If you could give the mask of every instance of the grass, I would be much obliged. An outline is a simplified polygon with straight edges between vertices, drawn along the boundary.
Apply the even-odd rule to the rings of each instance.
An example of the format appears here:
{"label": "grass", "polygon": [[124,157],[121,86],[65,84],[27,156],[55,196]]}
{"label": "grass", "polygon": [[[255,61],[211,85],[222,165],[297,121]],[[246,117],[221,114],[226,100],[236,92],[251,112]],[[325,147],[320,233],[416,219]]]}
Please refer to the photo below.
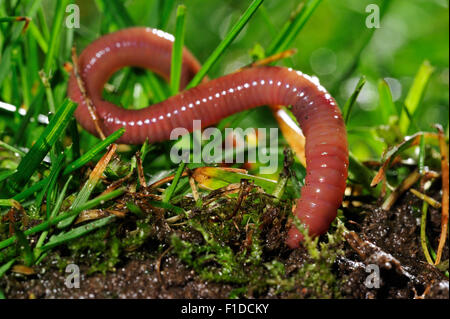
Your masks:
{"label": "grass", "polygon": [[201,82],[213,65],[217,62],[220,57],[232,42],[238,35],[242,30],[259,7],[263,2],[265,0],[254,0],[227,34],[217,47],[210,55],[203,64],[201,68],[188,85],[187,88],[191,88],[196,86],[201,83]]}
{"label": "grass", "polygon": [[171,62],[170,85],[172,95],[176,95],[179,91],[180,87],[180,83],[182,64],[182,56],[184,44],[185,24],[186,6],[180,5],[177,9],[176,21],[175,34],[175,39],[173,47],[172,58]]}
{"label": "grass", "polygon": [[[345,2],[333,3],[317,0],[277,2],[260,0],[225,3],[219,1],[195,2],[132,0],[129,7],[118,1],[96,0],[92,10],[98,10],[103,17],[95,27],[88,21],[79,29],[71,30],[64,27],[65,9],[70,0],[54,2],[43,1],[21,2],[13,9],[0,2],[0,100],[27,109],[26,116],[0,112],[0,278],[16,264],[38,267],[63,244],[74,256],[91,244],[104,259],[105,264],[93,260],[92,271],[110,271],[127,250],[138,249],[147,241],[157,241],[160,247],[148,253],[158,256],[162,248],[173,247],[172,253],[207,280],[232,283],[237,287],[230,296],[242,297],[252,289],[262,293],[271,286],[278,293],[294,293],[296,285],[306,286],[319,296],[337,297],[336,288],[339,283],[331,270],[342,235],[339,226],[333,227],[326,241],[310,240],[307,248],[311,257],[302,270],[288,277],[283,263],[273,258],[268,261],[263,258],[265,236],[261,229],[264,214],[274,207],[282,217],[289,214],[293,199],[299,195],[305,174],[305,168],[296,160],[287,168],[283,166],[283,150],[289,144],[282,138],[277,149],[282,176],[257,176],[258,164],[246,166],[247,171],[187,164],[173,165],[168,159],[169,149],[175,142],[118,147],[114,143],[124,132],[123,128],[100,140],[79,129],[72,116],[77,105],[65,99],[68,75],[62,64],[70,61],[70,48],[76,43],[78,52],[99,35],[130,26],[148,24],[142,12],[157,12],[150,23],[176,35],[172,55],[170,83],[166,84],[157,76],[132,69],[120,70],[111,80],[114,90],[104,94],[123,106],[137,108],[161,101],[179,92],[183,46],[187,45],[203,61],[201,69],[187,87],[195,87],[207,76],[213,78],[236,70],[234,59],[244,65],[297,47],[299,54],[278,62],[315,74],[309,60],[317,48],[326,47],[335,52],[337,57],[336,75],[317,74],[339,102],[348,131],[350,150],[349,185],[363,195],[387,200],[415,169],[422,179],[430,171],[441,172],[439,146],[429,122],[439,122],[445,129],[445,140],[448,144],[448,119],[436,111],[442,105],[449,106],[444,75],[449,62],[441,62],[435,46],[423,55],[411,58],[408,54],[415,49],[413,42],[404,43],[408,50],[395,52],[395,65],[378,60],[372,61],[368,52],[377,44],[377,29],[353,31],[339,15],[332,22],[329,16],[338,12],[357,24],[364,16],[353,17]],[[216,125],[223,133],[227,127],[271,127],[276,125],[268,110],[262,108],[234,115]],[[436,249],[427,237],[427,205],[424,201],[420,238],[427,262],[436,263]],[[184,233],[199,232],[202,243],[172,235],[163,242],[154,232],[162,220],[171,228]],[[389,0],[381,7],[382,17],[389,12],[395,16],[400,10]],[[135,223],[136,229],[121,238],[117,230],[127,222]],[[253,235],[253,243],[236,252],[233,242],[245,243]],[[88,210],[93,217],[77,225],[77,217]],[[49,114],[50,124],[42,125],[37,120],[39,114]],[[22,219],[11,220],[9,216],[16,214],[34,220],[31,226]],[[394,76],[402,86],[400,96],[392,84]],[[216,14],[214,27],[207,26],[212,11]],[[222,10],[234,18],[223,24]],[[25,22],[16,17],[30,17],[28,28],[23,32]],[[419,188],[420,193],[431,195],[429,189]],[[422,34],[417,41],[425,41],[430,36]],[[217,224],[211,222],[208,213],[218,219]],[[403,160],[414,164],[408,166],[397,164]],[[369,166],[368,161],[376,161],[378,166]],[[162,182],[156,187],[150,187],[151,182]],[[334,30],[327,38],[326,30]]]}

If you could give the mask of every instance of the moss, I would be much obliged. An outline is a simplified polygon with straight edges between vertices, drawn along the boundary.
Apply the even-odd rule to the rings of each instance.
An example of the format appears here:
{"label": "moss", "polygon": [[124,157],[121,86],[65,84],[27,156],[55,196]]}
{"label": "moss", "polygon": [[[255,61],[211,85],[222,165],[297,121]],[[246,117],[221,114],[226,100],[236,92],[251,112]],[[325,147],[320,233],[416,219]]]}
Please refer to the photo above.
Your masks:
{"label": "moss", "polygon": [[[233,198],[221,198],[214,209],[201,209],[194,214],[185,227],[184,231],[198,231],[203,239],[201,243],[181,239],[178,235],[172,235],[171,242],[174,253],[204,279],[209,281],[233,284],[237,287],[230,292],[230,298],[263,295],[269,291],[275,295],[303,297],[315,296],[321,298],[338,297],[338,281],[333,271],[333,265],[340,252],[339,248],[343,241],[343,228],[339,223],[333,235],[328,235],[327,240],[319,243],[318,239],[307,238],[305,242],[305,250],[306,260],[296,272],[288,273],[286,269],[286,260],[269,254],[263,245],[275,224],[264,225],[264,214],[269,208],[277,209],[278,217],[285,221],[291,206],[289,202],[282,202],[275,206],[276,199],[261,193],[251,193],[241,203],[240,213],[235,210],[239,199]],[[281,248],[277,249],[279,255],[285,249],[282,243]]]}

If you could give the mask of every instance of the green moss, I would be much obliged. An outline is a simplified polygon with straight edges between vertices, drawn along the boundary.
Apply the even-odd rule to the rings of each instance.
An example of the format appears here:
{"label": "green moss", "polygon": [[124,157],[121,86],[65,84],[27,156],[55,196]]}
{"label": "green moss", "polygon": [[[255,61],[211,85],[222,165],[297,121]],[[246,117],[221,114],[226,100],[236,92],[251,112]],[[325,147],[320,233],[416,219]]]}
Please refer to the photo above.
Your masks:
{"label": "green moss", "polygon": [[[237,287],[230,292],[230,298],[244,297],[251,293],[254,297],[263,294],[269,290],[274,294],[280,294],[299,297],[306,297],[313,296],[323,298],[338,297],[338,281],[333,271],[333,265],[340,250],[338,249],[342,242],[343,228],[339,222],[334,235],[329,235],[326,242],[319,242],[308,237],[305,241],[305,249],[306,261],[298,270],[288,274],[284,260],[266,254],[263,243],[268,235],[262,226],[264,212],[271,207],[277,207],[281,212],[280,219],[290,211],[291,206],[286,202],[273,206],[276,199],[263,194],[252,193],[241,204],[241,211],[246,213],[234,213],[237,202],[236,198],[217,200],[221,203],[212,210],[201,209],[189,220],[185,230],[194,230],[200,233],[203,239],[201,243],[182,240],[179,236],[173,235],[171,241],[174,253],[186,264],[191,267],[205,280],[222,283],[228,283]],[[251,242],[246,238],[251,233]]]}

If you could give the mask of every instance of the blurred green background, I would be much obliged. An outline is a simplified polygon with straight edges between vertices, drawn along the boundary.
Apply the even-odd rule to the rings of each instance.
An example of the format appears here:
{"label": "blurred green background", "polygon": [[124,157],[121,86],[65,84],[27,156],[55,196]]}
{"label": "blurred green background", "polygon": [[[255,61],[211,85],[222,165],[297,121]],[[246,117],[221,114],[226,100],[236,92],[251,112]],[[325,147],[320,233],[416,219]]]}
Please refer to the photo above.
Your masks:
{"label": "blurred green background", "polygon": [[[351,94],[361,74],[367,77],[367,81],[352,112],[348,126],[350,147],[360,160],[378,158],[387,145],[373,132],[375,127],[385,124],[380,114],[377,87],[379,79],[385,79],[391,89],[393,99],[398,109],[402,108],[409,89],[421,64],[427,59],[434,69],[422,101],[414,117],[415,125],[409,133],[419,130],[433,130],[430,124],[441,123],[448,130],[449,100],[449,16],[447,0],[323,0],[295,40],[293,47],[297,49],[297,54],[290,59],[280,62],[312,75],[316,75],[342,106]],[[249,5],[251,0],[187,0],[175,2],[175,6],[183,2],[187,8],[185,44],[202,63],[206,59]],[[208,76],[217,77],[231,72],[253,61],[250,52],[258,45],[266,49],[302,1],[296,0],[266,0],[241,33],[211,70]],[[120,28],[105,7],[109,2],[82,0],[74,2],[80,6],[81,28],[75,30],[73,37],[79,51],[100,35]],[[128,0],[123,3],[135,24],[154,27],[161,27],[162,6],[163,0]],[[56,0],[42,0],[42,9],[35,20],[36,26],[41,27],[44,22],[52,24]],[[368,13],[365,8],[371,4],[377,4],[383,11],[380,29],[368,29],[365,23]],[[0,100],[12,103],[21,102],[19,89],[19,99],[14,100],[13,72],[4,81],[0,90]],[[276,126],[266,110],[244,120],[243,126]],[[66,45],[59,45],[59,67],[71,59]],[[175,9],[170,12],[168,23],[163,30],[173,33],[175,29]],[[9,4],[0,0],[0,16],[8,15],[7,9],[13,7],[21,1],[13,1]],[[64,97],[65,85],[63,80],[60,88],[55,88],[57,101]],[[0,113],[0,129],[7,129],[8,118]],[[61,43],[65,43],[68,32],[61,32]],[[33,37],[33,32],[27,31],[26,37]],[[6,43],[8,39],[0,38],[0,44]],[[44,59],[42,52],[39,59]]]}

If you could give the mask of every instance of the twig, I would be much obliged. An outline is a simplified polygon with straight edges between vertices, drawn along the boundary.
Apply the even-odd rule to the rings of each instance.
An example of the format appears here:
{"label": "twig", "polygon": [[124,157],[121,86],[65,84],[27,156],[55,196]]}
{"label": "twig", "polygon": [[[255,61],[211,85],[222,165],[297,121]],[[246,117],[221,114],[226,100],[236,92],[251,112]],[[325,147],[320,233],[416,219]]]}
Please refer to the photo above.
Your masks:
{"label": "twig", "polygon": [[420,192],[413,188],[411,188],[410,191],[412,193],[417,197],[422,200],[426,202],[430,205],[435,208],[441,208],[441,203],[440,203],[432,198]]}
{"label": "twig", "polygon": [[427,217],[428,203],[424,201],[422,208],[421,227],[420,231],[420,235],[421,245],[426,259],[428,263],[432,265],[434,264],[429,252],[427,243],[426,232],[426,223]]}
{"label": "twig", "polygon": [[162,280],[161,272],[160,270],[162,262],[163,257],[174,247],[171,246],[162,253],[159,257],[156,263],[156,274],[157,272],[158,279],[161,285],[165,287],[164,283]]}
{"label": "twig", "polygon": [[72,46],[72,53],[73,69],[76,80],[84,101],[85,101],[87,107],[92,120],[93,120],[95,128],[99,137],[103,140],[106,138],[101,128],[99,118],[97,114],[96,109],[92,101],[87,94],[83,81],[78,71],[78,59],[75,46]]}
{"label": "twig", "polygon": [[421,176],[417,169],[416,169],[406,178],[401,183],[388,197],[382,205],[382,209],[385,210],[389,210],[396,201],[405,191],[409,189],[418,181]]}
{"label": "twig", "polygon": [[200,198],[197,186],[195,180],[191,174],[190,174],[189,178],[189,182],[192,192],[193,197],[196,202],[198,202],[199,198]]}
{"label": "twig", "polygon": [[239,72],[247,68],[252,67],[256,67],[268,65],[274,62],[291,57],[297,53],[297,49],[293,48],[292,48],[279,53],[277,53],[272,55],[258,60],[252,63],[237,70],[236,72]]}
{"label": "twig", "polygon": [[141,185],[144,189],[147,187],[145,178],[143,169],[141,155],[140,151],[136,152],[137,167],[139,180],[139,181]]}
{"label": "twig", "polygon": [[438,125],[435,125],[439,133],[438,136],[441,155],[442,184],[442,202],[441,225],[441,231],[437,253],[435,263],[436,266],[440,263],[444,246],[447,238],[448,229],[449,209],[449,170],[448,151],[448,147],[446,143],[444,134],[442,126]]}

